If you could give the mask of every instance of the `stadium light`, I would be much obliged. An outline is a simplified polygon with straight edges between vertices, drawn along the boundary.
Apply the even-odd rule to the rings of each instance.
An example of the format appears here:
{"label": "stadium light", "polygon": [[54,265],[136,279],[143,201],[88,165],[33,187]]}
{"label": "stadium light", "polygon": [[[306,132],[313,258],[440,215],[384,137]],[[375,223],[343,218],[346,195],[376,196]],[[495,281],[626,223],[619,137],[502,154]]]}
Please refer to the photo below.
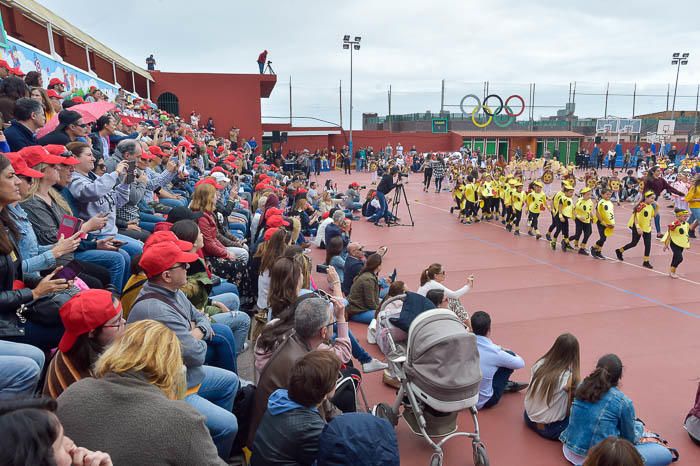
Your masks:
{"label": "stadium light", "polygon": [[673,98],[671,119],[674,120],[675,118],[675,106],[677,91],[678,81],[679,77],[679,73],[681,65],[687,65],[688,61],[689,53],[685,52],[685,53],[676,52],[672,54],[672,59],[671,63],[677,67],[677,71],[674,89],[674,93]]}
{"label": "stadium light", "polygon": [[343,50],[350,50],[350,116],[349,139],[349,152],[351,157],[353,157],[353,134],[352,129],[353,107],[353,49],[359,52],[361,37],[359,36],[354,36],[354,40],[350,40],[351,35],[343,35]]}

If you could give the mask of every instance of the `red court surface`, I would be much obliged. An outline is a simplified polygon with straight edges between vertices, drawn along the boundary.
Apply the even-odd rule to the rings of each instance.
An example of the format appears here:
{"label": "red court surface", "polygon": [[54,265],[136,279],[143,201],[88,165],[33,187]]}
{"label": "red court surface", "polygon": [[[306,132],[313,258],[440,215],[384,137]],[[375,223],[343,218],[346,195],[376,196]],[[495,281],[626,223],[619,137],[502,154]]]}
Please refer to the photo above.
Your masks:
{"label": "red court surface", "polygon": [[[680,451],[680,464],[700,464],[700,448],[692,443],[681,425],[694,400],[700,374],[700,241],[694,240],[679,269],[683,279],[673,280],[666,275],[671,257],[655,239],[651,259],[655,271],[641,268],[642,245],[626,253],[624,264],[614,260],[600,261],[570,252],[552,251],[544,239],[538,241],[526,235],[517,238],[505,231],[499,222],[462,225],[448,212],[452,202],[450,192],[423,193],[421,175],[412,175],[406,187],[416,227],[377,228],[363,220],[353,222],[352,238],[372,249],[382,245],[390,246],[381,272],[388,275],[395,266],[399,277],[413,290],[418,289],[420,271],[433,262],[440,262],[447,272],[446,285],[453,289],[463,286],[469,274],[476,275],[475,288],[461,300],[469,311],[484,310],[490,313],[493,323],[491,335],[494,341],[519,353],[526,360],[526,368],[515,372],[511,379],[528,382],[531,365],[545,353],[559,334],[569,331],[578,337],[581,347],[581,377],[591,372],[598,357],[611,352],[619,354],[625,367],[620,387],[633,400],[638,416],[644,420],[649,428],[660,433]],[[493,465],[566,465],[560,443],[543,440],[525,427],[523,420],[523,393],[505,395],[497,407],[478,413],[482,437]],[[423,439],[414,435],[401,419],[397,430],[402,462],[406,465],[428,465],[432,451]],[[395,391],[381,383],[381,372],[364,375],[364,385],[370,404],[393,401]],[[616,207],[617,230],[604,247],[606,257],[614,257],[614,249],[628,242],[629,236],[625,227],[632,205]],[[470,442],[457,437],[446,444],[446,465],[473,465]],[[369,174],[347,175],[323,173],[318,179],[320,185],[330,176],[342,191],[353,180],[369,185]],[[364,346],[377,357],[382,357],[377,347],[366,343],[366,326],[352,323],[351,327]],[[459,427],[465,431],[473,428],[469,415],[460,414]],[[669,223],[671,216],[664,200],[662,222]],[[323,261],[323,252],[312,247],[315,263]],[[403,204],[398,213],[404,223],[409,220]],[[543,231],[549,224],[548,217],[540,226]],[[325,284],[323,276],[317,276],[318,284]],[[524,219],[520,230],[526,231]]]}

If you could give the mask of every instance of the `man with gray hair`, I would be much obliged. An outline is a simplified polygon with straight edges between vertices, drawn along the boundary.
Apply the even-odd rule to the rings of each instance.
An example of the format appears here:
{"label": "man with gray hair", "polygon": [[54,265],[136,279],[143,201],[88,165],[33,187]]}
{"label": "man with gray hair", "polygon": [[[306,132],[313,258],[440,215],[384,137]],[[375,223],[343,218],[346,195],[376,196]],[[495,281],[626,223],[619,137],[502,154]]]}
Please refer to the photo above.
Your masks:
{"label": "man with gray hair", "polygon": [[[261,372],[259,382],[255,393],[254,404],[251,415],[248,445],[252,446],[257,428],[267,408],[268,400],[270,396],[275,390],[287,387],[289,372],[296,361],[309,352],[319,350],[332,350],[328,345],[333,334],[333,325],[337,323],[338,327],[338,337],[334,345],[343,345],[342,351],[346,353],[351,350],[345,318],[345,306],[341,300],[334,298],[330,301],[316,297],[302,297],[295,308],[294,329],[288,332],[275,350],[267,364]],[[328,421],[340,413],[337,407],[326,399],[319,407],[319,413]],[[316,296],[311,294],[306,296]]]}
{"label": "man with gray hair", "polygon": [[11,151],[16,152],[27,146],[37,145],[37,140],[35,136],[36,131],[46,124],[46,117],[41,103],[31,98],[20,98],[15,103],[14,119],[10,122],[10,126],[5,131],[5,137],[10,147]]}
{"label": "man with gray hair", "polygon": [[328,224],[325,229],[325,236],[324,241],[326,245],[330,244],[331,239],[337,236],[341,236],[343,243],[343,254],[344,254],[350,239],[349,230],[350,226],[350,222],[346,220],[344,211],[339,209],[334,212],[332,217],[333,219],[333,223]]}
{"label": "man with gray hair", "polygon": [[136,161],[141,156],[142,150],[140,143],[136,140],[132,139],[125,139],[119,142],[113,155],[109,156],[104,159],[107,172],[111,172],[115,170],[117,165],[123,160],[130,161]]}

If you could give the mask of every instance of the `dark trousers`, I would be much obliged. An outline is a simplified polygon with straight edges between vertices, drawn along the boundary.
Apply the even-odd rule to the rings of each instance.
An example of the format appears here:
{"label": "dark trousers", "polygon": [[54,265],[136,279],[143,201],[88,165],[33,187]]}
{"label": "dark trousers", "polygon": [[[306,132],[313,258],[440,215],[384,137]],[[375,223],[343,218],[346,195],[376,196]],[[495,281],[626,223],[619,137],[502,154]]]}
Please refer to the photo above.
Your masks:
{"label": "dark trousers", "polygon": [[569,238],[570,242],[572,240],[578,241],[582,234],[583,238],[581,245],[585,245],[588,241],[588,240],[592,233],[592,228],[590,223],[585,223],[577,219],[575,221],[575,234]]}
{"label": "dark trousers", "polygon": [[205,359],[205,364],[231,371],[237,374],[237,352],[234,338],[232,330],[227,325],[211,323],[214,334],[211,340],[207,341],[207,353]]}
{"label": "dark trousers", "polygon": [[482,409],[486,409],[495,406],[500,400],[503,394],[508,381],[510,376],[513,372],[513,370],[500,367],[495,373],[492,381],[493,393],[492,397],[485,403]]}
{"label": "dark trousers", "polygon": [[683,248],[670,241],[670,247],[673,253],[671,264],[672,267],[677,267],[683,260]]}
{"label": "dark trousers", "polygon": [[600,249],[601,249],[606,241],[607,237],[606,237],[604,232],[605,230],[605,226],[600,223],[596,223],[599,235],[599,240],[594,244]]}
{"label": "dark trousers", "polygon": [[424,189],[429,189],[431,183],[432,173],[432,168],[428,169],[424,169]]}
{"label": "dark trousers", "polygon": [[539,213],[529,212],[528,219],[528,225],[534,230],[538,230],[538,223]]}
{"label": "dark trousers", "polygon": [[646,261],[650,255],[651,247],[651,233],[643,232],[641,236],[635,228],[631,228],[632,232],[632,238],[630,242],[621,248],[624,252],[635,247],[639,243],[640,239],[643,239],[644,245],[644,256]]}
{"label": "dark trousers", "polygon": [[442,185],[443,177],[435,177],[435,184],[436,190],[437,192],[441,191]]}
{"label": "dark trousers", "polygon": [[547,424],[535,423],[530,420],[526,412],[524,412],[524,419],[527,426],[543,438],[558,441],[560,435],[566,428],[568,426],[569,418],[567,417],[563,420],[550,423]]}

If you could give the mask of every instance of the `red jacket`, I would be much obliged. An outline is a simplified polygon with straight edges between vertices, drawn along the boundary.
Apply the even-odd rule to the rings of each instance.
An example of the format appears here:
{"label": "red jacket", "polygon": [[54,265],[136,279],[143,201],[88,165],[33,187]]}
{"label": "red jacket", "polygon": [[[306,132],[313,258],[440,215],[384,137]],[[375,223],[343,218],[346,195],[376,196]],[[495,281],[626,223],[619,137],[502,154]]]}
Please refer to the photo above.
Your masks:
{"label": "red jacket", "polygon": [[263,63],[263,65],[266,61],[267,53],[268,52],[264,51],[259,56],[257,60],[258,63]]}
{"label": "red jacket", "polygon": [[204,242],[203,252],[205,256],[212,257],[219,257],[223,258],[228,257],[228,252],[226,248],[217,238],[217,234],[218,232],[216,223],[212,213],[206,212],[203,216],[198,219],[198,225],[203,236]]}

